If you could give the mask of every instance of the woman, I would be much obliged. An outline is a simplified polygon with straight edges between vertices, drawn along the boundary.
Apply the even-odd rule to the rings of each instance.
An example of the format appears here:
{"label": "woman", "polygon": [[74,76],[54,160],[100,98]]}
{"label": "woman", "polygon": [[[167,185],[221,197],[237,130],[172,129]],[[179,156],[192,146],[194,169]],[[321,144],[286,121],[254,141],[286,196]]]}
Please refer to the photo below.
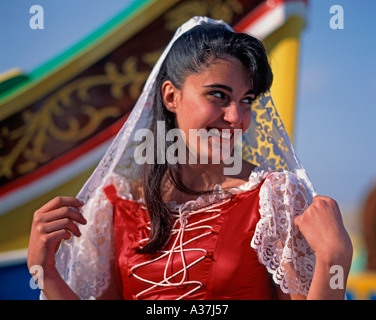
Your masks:
{"label": "woman", "polygon": [[[87,202],[68,197],[59,197],[49,202],[35,213],[30,238],[28,265],[41,265],[44,271],[43,294],[49,299],[99,298],[146,299],[272,299],[277,298],[344,299],[345,286],[332,286],[332,266],[340,266],[345,284],[350,267],[352,252],[351,243],[342,223],[340,211],[334,200],[320,196],[312,197],[314,192],[295,155],[278,117],[267,92],[272,82],[272,75],[262,43],[250,36],[234,33],[225,23],[195,17],[180,28],[155,67],[133,112],[99,166],[79,196]],[[273,146],[279,157],[271,157],[263,165],[259,152],[248,152],[256,141],[278,141]],[[142,157],[148,147],[152,147],[152,157]],[[62,240],[70,239],[71,233],[75,236],[68,242],[63,241],[55,261],[55,254]],[[278,171],[277,159],[288,170]],[[243,160],[239,161],[239,145],[242,146]],[[184,148],[176,141],[183,138]],[[197,132],[212,133],[204,137]],[[232,163],[235,170],[227,170]],[[261,121],[270,121],[264,127]],[[264,112],[260,118],[257,111]]]}

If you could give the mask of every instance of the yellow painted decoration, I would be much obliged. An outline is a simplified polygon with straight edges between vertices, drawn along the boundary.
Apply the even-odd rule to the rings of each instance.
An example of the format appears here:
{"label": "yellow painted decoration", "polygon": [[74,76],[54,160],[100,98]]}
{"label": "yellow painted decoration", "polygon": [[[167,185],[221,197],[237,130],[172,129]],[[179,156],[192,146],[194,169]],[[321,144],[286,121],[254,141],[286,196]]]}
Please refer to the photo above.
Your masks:
{"label": "yellow painted decoration", "polygon": [[350,274],[347,285],[348,298],[355,300],[376,300],[376,272],[358,272],[360,273]]}
{"label": "yellow painted decoration", "polygon": [[305,21],[300,17],[294,16],[288,19],[286,23],[274,32],[263,41],[268,52],[271,65],[274,76],[274,79],[271,91],[275,105],[283,121],[287,132],[293,141],[295,108],[299,62],[300,34],[305,26]]}
{"label": "yellow painted decoration", "polygon": [[48,201],[57,196],[75,196],[88,178],[94,168],[90,168],[90,169],[76,177],[39,197],[34,199],[15,209],[10,211],[3,215],[0,215],[0,253],[5,251],[22,249],[28,247],[31,222],[32,222],[33,213]]}

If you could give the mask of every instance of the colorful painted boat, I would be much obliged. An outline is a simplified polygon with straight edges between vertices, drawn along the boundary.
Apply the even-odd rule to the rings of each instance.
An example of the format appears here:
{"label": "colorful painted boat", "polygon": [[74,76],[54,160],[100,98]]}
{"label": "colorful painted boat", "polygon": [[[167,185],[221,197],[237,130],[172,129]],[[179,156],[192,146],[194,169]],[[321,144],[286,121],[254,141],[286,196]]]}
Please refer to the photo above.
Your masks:
{"label": "colorful painted boat", "polygon": [[[261,38],[267,47],[275,77],[272,93],[289,134],[293,134],[294,113],[299,53],[300,34],[306,24],[307,0],[208,0],[204,1],[186,0],[144,0],[140,1],[129,1],[129,6],[117,16],[85,39],[62,54],[26,75],[16,69],[0,76],[0,255],[0,277],[21,266],[21,274],[25,274],[26,251],[33,212],[50,199],[57,195],[75,195],[103,155],[111,140],[127,118],[153,65],[178,26],[194,15],[203,15],[226,21],[238,31],[248,32]],[[0,289],[0,298],[22,298],[22,288],[12,296],[10,288],[2,285]]]}

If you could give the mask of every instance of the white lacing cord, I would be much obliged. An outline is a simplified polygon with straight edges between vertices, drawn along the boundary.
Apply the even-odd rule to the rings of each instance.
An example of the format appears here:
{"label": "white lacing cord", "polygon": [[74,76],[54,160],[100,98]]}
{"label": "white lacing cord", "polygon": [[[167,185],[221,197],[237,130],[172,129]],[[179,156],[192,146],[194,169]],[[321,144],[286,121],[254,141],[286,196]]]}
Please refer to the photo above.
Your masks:
{"label": "white lacing cord", "polygon": [[[205,285],[199,281],[186,281],[187,274],[187,270],[201,261],[208,257],[208,253],[205,249],[197,248],[184,249],[184,246],[191,242],[206,236],[212,233],[213,229],[210,225],[198,225],[200,224],[215,219],[220,216],[220,209],[215,208],[216,205],[189,212],[182,212],[182,206],[179,207],[179,214],[175,214],[173,215],[176,219],[173,225],[171,233],[173,235],[177,235],[170,250],[165,251],[161,251],[162,254],[156,258],[136,265],[131,268],[132,276],[144,282],[151,284],[152,286],[135,295],[137,299],[147,292],[157,287],[165,287],[172,286],[176,287],[180,286],[197,285],[196,287],[175,300],[180,300],[193,293],[203,287]],[[164,271],[163,280],[159,282],[152,281],[141,277],[136,274],[135,271],[140,268],[164,258],[164,257],[168,256]],[[168,277],[167,273],[171,259],[179,251],[184,267]],[[184,252],[201,251],[203,255],[188,265],[186,264]],[[203,212],[207,213],[216,212],[218,213],[208,218],[202,219],[193,223],[189,224],[189,217]],[[197,230],[201,229],[209,229],[209,231],[201,234],[183,243],[184,233],[187,232]],[[178,283],[169,281],[180,274],[183,273],[181,280]],[[231,200],[231,198],[221,201],[221,204],[225,203]],[[140,244],[148,240],[148,237],[139,241]],[[179,228],[176,227],[179,223]]]}

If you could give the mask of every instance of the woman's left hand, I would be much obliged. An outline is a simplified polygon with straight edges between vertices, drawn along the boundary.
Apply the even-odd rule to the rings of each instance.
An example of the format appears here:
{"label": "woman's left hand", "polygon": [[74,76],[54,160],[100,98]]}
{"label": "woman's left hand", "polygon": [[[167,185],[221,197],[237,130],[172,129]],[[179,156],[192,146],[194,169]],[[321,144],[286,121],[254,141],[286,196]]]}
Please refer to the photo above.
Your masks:
{"label": "woman's left hand", "polygon": [[311,248],[315,252],[316,258],[316,263],[313,277],[308,294],[306,298],[309,299],[320,300],[335,299],[343,300],[346,293],[346,284],[351,265],[352,255],[352,246],[350,238],[344,226],[338,204],[333,199],[322,196],[315,196],[312,203],[299,217],[295,218],[294,222],[306,239]]}
{"label": "woman's left hand", "polygon": [[312,204],[305,210],[303,214],[295,218],[294,222],[306,239],[311,248],[315,252],[317,259],[331,264],[351,264],[352,254],[352,244],[349,236],[344,226],[339,207],[336,201],[330,198],[322,196],[315,196],[313,200]]}

